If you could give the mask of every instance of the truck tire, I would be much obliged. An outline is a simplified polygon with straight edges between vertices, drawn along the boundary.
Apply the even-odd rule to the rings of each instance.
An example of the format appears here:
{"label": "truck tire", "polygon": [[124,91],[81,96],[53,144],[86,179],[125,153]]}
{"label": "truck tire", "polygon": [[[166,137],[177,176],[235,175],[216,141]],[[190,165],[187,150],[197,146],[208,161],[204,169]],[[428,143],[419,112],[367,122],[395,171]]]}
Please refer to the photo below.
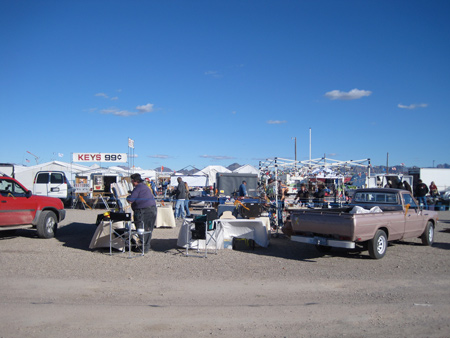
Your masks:
{"label": "truck tire", "polygon": [[40,219],[36,227],[38,235],[41,238],[53,238],[55,234],[57,227],[57,219],[55,214],[51,211],[43,211],[40,217]]}
{"label": "truck tire", "polygon": [[431,246],[433,244],[434,240],[434,227],[433,223],[429,221],[426,226],[424,233],[421,236],[422,244],[427,246]]}
{"label": "truck tire", "polygon": [[374,259],[379,259],[383,258],[386,252],[388,243],[387,241],[387,237],[386,233],[382,230],[378,230],[375,235],[374,238],[368,241],[368,249],[370,257]]}

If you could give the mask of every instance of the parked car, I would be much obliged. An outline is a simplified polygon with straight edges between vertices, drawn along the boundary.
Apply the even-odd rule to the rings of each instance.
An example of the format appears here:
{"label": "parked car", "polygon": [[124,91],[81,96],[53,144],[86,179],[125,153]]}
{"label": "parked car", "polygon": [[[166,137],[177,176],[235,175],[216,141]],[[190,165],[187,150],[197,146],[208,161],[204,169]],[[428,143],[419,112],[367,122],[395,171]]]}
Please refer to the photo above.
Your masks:
{"label": "parked car", "polygon": [[70,185],[64,172],[62,171],[40,171],[36,173],[35,178],[33,184],[33,192],[35,195],[53,197],[61,199],[64,204],[70,204],[74,197],[74,188]]}
{"label": "parked car", "polygon": [[0,174],[0,230],[11,230],[31,227],[36,228],[38,236],[42,238],[50,238],[54,237],[58,223],[64,220],[66,214],[61,200],[57,198],[33,195],[31,191],[27,189],[19,182],[11,177]]}
{"label": "parked car", "polygon": [[358,244],[366,245],[371,258],[380,259],[385,255],[388,245],[388,241],[419,237],[424,245],[432,245],[434,240],[434,230],[438,220],[438,212],[421,209],[411,193],[405,190],[381,188],[356,189],[352,205],[343,208],[329,209],[310,209],[294,211],[291,215],[292,232],[291,240],[303,243],[314,244],[319,251],[328,252],[333,247],[338,247],[352,249]]}

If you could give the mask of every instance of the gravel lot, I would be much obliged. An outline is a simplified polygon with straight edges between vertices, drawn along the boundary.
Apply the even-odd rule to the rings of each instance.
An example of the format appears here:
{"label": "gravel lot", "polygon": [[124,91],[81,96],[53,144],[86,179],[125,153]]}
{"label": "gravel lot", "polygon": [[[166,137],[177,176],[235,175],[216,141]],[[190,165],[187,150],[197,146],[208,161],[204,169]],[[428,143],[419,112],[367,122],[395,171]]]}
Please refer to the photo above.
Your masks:
{"label": "gravel lot", "polygon": [[18,230],[13,235],[0,231],[1,288],[0,293],[0,337],[7,337],[175,337],[231,336],[262,337],[356,337],[369,336],[412,337],[450,337],[450,211],[440,212],[440,221],[435,232],[435,244],[431,247],[422,246],[419,239],[397,242],[389,246],[386,256],[380,260],[371,260],[366,252],[334,250],[331,255],[321,255],[311,246],[291,242],[285,237],[272,238],[269,248],[257,248],[253,250],[222,250],[205,258],[185,257],[184,250],[175,247],[179,229],[155,229],[152,241],[152,251],[144,257],[128,259],[128,254],[109,255],[109,250],[91,251],[88,247],[95,229],[96,217],[102,210],[67,210],[67,216],[53,239],[39,239],[33,230]]}

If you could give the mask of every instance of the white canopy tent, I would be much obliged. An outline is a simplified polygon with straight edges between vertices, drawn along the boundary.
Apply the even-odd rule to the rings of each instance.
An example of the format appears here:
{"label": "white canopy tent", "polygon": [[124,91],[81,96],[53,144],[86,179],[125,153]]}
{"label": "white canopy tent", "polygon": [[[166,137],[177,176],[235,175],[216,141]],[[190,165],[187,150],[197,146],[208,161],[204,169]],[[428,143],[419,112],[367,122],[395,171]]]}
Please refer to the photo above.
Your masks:
{"label": "white canopy tent", "polygon": [[208,176],[208,180],[207,185],[208,185],[212,186],[216,184],[216,177],[217,173],[230,173],[232,172],[228,169],[222,166],[214,165],[210,165],[212,166],[208,166],[201,170],[195,173],[194,175],[206,175]]}
{"label": "white canopy tent", "polygon": [[259,170],[252,166],[248,164],[246,164],[232,171],[235,173],[242,173],[257,174],[259,177],[260,172]]}
{"label": "white canopy tent", "polygon": [[208,180],[208,176],[206,175],[187,175],[177,174],[172,176],[171,177],[170,185],[173,186],[177,186],[178,184],[177,180],[179,176],[180,177],[181,177],[183,181],[187,183],[189,187],[205,187],[207,184]]}

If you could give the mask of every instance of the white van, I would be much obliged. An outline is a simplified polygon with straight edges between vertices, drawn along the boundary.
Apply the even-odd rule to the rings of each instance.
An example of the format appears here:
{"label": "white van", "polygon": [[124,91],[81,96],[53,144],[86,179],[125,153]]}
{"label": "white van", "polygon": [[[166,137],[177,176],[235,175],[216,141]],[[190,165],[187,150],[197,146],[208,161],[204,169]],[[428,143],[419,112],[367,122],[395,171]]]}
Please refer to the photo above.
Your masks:
{"label": "white van", "polygon": [[73,187],[70,185],[64,172],[60,171],[39,171],[36,175],[34,180],[33,187],[33,194],[37,195],[53,197],[61,199],[65,204],[70,203],[73,198]]}

